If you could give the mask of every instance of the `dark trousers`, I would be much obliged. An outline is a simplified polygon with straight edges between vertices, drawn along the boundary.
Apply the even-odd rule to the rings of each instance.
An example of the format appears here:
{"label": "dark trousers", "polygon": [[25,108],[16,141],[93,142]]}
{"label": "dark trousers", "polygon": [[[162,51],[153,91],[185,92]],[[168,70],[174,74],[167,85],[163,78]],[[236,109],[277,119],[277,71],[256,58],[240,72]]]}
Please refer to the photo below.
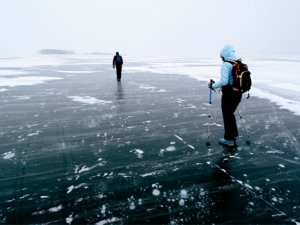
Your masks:
{"label": "dark trousers", "polygon": [[116,66],[117,80],[121,80],[122,69],[122,65],[116,65]]}
{"label": "dark trousers", "polygon": [[227,86],[222,88],[223,95],[222,96],[221,103],[223,118],[225,134],[224,132],[224,138],[227,140],[233,140],[238,136],[238,132],[236,123],[236,119],[234,113],[238,106],[241,100],[242,96],[242,94],[238,92],[234,91],[233,91],[231,86]]}

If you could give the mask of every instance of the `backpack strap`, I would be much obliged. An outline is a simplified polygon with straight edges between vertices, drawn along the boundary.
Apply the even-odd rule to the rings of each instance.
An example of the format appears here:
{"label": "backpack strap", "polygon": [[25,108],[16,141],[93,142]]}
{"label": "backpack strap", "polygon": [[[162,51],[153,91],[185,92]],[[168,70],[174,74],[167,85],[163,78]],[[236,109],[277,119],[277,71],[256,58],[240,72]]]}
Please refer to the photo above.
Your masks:
{"label": "backpack strap", "polygon": [[239,63],[237,62],[242,60],[240,59],[236,59],[238,60],[226,60],[223,62],[227,62],[233,65]]}

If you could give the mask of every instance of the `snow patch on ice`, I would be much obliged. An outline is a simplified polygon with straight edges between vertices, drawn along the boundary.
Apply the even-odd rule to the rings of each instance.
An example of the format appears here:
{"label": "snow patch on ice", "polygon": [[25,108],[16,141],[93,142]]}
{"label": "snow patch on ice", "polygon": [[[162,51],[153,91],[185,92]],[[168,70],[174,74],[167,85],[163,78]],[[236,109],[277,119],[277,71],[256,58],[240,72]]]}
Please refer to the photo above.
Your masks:
{"label": "snow patch on ice", "polygon": [[73,99],[71,100],[86,104],[102,104],[100,105],[106,104],[110,104],[113,102],[111,101],[101,100],[94,97],[88,96],[70,96],[67,98]]}
{"label": "snow patch on ice", "polygon": [[85,165],[77,172],[80,173],[85,172],[91,170],[91,168],[87,167]]}
{"label": "snow patch on ice", "polygon": [[34,212],[33,211],[32,215],[42,215],[46,213],[46,211],[44,210],[40,210],[42,211]]}
{"label": "snow patch on ice", "polygon": [[109,219],[102,220],[96,223],[95,225],[101,225],[110,224],[120,221],[120,219],[116,217],[113,217]]}
{"label": "snow patch on ice", "polygon": [[58,205],[58,206],[50,208],[48,211],[51,212],[60,212],[58,211],[62,210],[63,206],[62,205]]}
{"label": "snow patch on ice", "polygon": [[51,197],[48,196],[40,196],[41,199],[47,199]]}
{"label": "snow patch on ice", "polygon": [[195,147],[189,144],[188,143],[188,147],[194,150],[195,150]]}
{"label": "snow patch on ice", "polygon": [[72,186],[68,187],[67,194],[68,194],[73,191],[75,187],[73,186],[75,185],[70,185]]}
{"label": "snow patch on ice", "polygon": [[271,83],[270,86],[277,88],[288,90],[296,92],[300,92],[299,85],[297,85],[289,83]]}
{"label": "snow patch on ice", "polygon": [[159,171],[153,171],[155,172],[150,172],[143,174],[140,175],[141,177],[145,177],[152,176],[156,175],[160,173]]}
{"label": "snow patch on ice", "polygon": [[88,74],[96,72],[100,72],[98,71],[87,71],[85,70],[81,71],[77,70],[79,71],[75,71],[61,70],[55,70],[56,72],[63,73],[79,74]]}
{"label": "snow patch on ice", "polygon": [[292,222],[294,222],[296,225],[300,225],[300,222],[297,222],[297,221],[293,219]]}
{"label": "snow patch on ice", "polygon": [[283,154],[285,153],[279,150],[270,150],[265,153],[270,154]]}
{"label": "snow patch on ice", "polygon": [[207,126],[209,125],[212,126],[222,127],[224,126],[220,124],[213,122],[215,123],[206,123],[202,125]]}
{"label": "snow patch on ice", "polygon": [[73,220],[73,213],[71,213],[66,219],[66,223],[69,224],[71,224]]}
{"label": "snow patch on ice", "polygon": [[197,109],[197,107],[193,104],[188,104],[188,107],[186,108],[193,109]]}
{"label": "snow patch on ice", "polygon": [[153,122],[149,120],[147,121],[141,122],[144,123],[151,123]]}
{"label": "snow patch on ice", "polygon": [[42,131],[36,131],[36,132],[28,134],[27,136],[30,137],[39,135],[41,132]]}
{"label": "snow patch on ice", "polygon": [[17,96],[15,97],[19,100],[27,100],[31,98],[30,96]]}
{"label": "snow patch on ice", "polygon": [[136,149],[131,150],[130,152],[131,152],[135,153],[138,158],[142,158],[144,153],[145,152],[140,149],[134,148]]}
{"label": "snow patch on ice", "polygon": [[[255,58],[243,59],[248,65],[250,69],[252,78],[255,83],[251,89],[251,94],[257,97],[264,98],[276,103],[282,108],[287,109],[293,112],[297,115],[300,115],[300,91],[299,87],[300,83],[298,78],[300,66],[298,56],[294,57],[288,58],[264,58],[263,60]],[[211,79],[220,80],[220,71],[219,71],[221,63],[218,58],[202,58],[194,60],[190,59],[186,60],[176,60],[170,61],[170,60],[158,63],[156,62],[150,62],[143,66],[137,67],[130,67],[126,69],[131,72],[148,72],[164,74],[177,74],[186,75],[194,79],[207,82]],[[286,83],[282,83],[282,76],[287,76]],[[292,96],[292,98],[287,98],[283,96]]]}
{"label": "snow patch on ice", "polygon": [[8,151],[10,152],[6,152],[1,155],[3,155],[3,159],[11,159],[15,156],[15,152],[13,151]]}
{"label": "snow patch on ice", "polygon": [[140,85],[139,88],[142,89],[147,90],[151,92],[160,92],[161,93],[166,92],[168,91],[164,89],[160,89],[156,87],[148,85],[142,84],[144,85]]}
{"label": "snow patch on ice", "polygon": [[0,86],[7,87],[27,86],[33,85],[37,85],[45,83],[47,81],[55,80],[59,80],[63,78],[55,77],[36,76],[26,76],[24,77],[18,77],[8,78],[0,77]]}
{"label": "snow patch on ice", "polygon": [[181,141],[183,141],[183,139],[179,136],[175,134],[174,135],[175,137]]}
{"label": "snow patch on ice", "polygon": [[275,94],[269,93],[256,88],[251,88],[252,92],[256,97],[265,98],[277,104],[281,108],[286,109],[290,111],[295,113],[296,115],[300,115],[300,102],[298,101],[282,97]]}
{"label": "snow patch on ice", "polygon": [[17,70],[2,70],[1,68],[0,72],[0,76],[6,76],[17,75],[26,74],[26,73],[25,71]]}
{"label": "snow patch on ice", "polygon": [[245,187],[251,189],[252,191],[253,187],[252,186],[248,184],[244,184]]}

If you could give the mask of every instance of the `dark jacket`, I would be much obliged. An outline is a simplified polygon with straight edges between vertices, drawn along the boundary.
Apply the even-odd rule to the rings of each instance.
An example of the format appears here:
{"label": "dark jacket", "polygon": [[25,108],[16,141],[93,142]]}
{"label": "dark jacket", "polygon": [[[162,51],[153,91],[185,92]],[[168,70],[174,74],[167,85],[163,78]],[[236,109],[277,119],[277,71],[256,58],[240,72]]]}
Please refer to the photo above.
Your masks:
{"label": "dark jacket", "polygon": [[[115,68],[115,66],[122,66],[123,65],[123,61],[122,56],[118,55],[115,55],[113,59],[113,68]],[[117,62],[117,57],[120,57],[120,60],[118,61]]]}

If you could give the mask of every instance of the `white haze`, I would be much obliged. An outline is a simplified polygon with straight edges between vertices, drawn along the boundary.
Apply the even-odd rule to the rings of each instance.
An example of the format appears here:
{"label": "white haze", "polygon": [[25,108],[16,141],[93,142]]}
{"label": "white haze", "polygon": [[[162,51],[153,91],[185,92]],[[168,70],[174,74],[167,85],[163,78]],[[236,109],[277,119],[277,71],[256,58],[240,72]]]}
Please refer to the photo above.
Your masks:
{"label": "white haze", "polygon": [[288,55],[300,53],[300,46],[298,42],[300,38],[299,26],[300,16],[299,11],[300,1],[294,0],[208,0],[74,0],[0,0],[0,25],[1,29],[0,42],[0,57],[15,56],[22,56],[35,54],[38,50],[48,48],[72,50],[77,53],[98,52],[113,52],[117,50],[126,55],[173,56],[179,57],[216,56],[224,44],[231,43],[238,49],[241,55]]}

